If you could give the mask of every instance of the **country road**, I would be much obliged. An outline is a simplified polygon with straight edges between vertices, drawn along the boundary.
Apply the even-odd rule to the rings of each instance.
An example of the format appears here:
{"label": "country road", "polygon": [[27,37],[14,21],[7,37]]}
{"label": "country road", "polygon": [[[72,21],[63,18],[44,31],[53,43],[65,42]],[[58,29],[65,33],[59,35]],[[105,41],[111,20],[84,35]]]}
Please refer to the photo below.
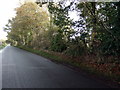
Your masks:
{"label": "country road", "polygon": [[57,64],[47,59],[37,55],[31,53],[17,48],[10,46],[8,46],[4,48],[2,54],[2,88],[109,88],[108,86],[100,82],[98,81],[100,80],[92,79],[91,77],[87,76],[85,76],[81,73],[77,71],[75,71],[67,67],[60,64]]}

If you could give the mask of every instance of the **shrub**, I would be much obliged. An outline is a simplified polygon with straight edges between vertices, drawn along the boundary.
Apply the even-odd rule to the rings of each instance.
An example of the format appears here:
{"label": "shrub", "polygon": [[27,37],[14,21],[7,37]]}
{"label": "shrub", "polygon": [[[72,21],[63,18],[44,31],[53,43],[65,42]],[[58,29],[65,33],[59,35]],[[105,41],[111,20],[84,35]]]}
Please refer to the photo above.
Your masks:
{"label": "shrub", "polygon": [[78,45],[74,44],[76,45],[70,45],[65,52],[67,54],[73,56],[71,57],[80,56],[85,53],[85,49],[82,45]]}
{"label": "shrub", "polygon": [[54,36],[51,42],[51,50],[53,51],[60,52],[64,52],[62,51],[66,50],[67,47],[66,46],[65,42],[62,38],[62,35],[61,34],[57,34],[56,36],[55,34],[55,38]]}

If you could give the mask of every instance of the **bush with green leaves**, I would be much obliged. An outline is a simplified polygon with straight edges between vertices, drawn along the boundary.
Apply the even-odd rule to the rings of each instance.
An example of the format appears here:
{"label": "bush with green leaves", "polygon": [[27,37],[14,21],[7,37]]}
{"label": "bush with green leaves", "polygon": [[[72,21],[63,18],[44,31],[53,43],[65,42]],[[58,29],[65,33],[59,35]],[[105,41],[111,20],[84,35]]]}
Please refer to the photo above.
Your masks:
{"label": "bush with green leaves", "polygon": [[82,45],[78,45],[74,44],[76,45],[70,45],[67,49],[65,53],[73,57],[78,56],[84,55],[83,54],[85,50],[85,49]]}
{"label": "bush with green leaves", "polygon": [[62,51],[66,50],[67,47],[66,46],[65,41],[61,38],[63,37],[62,34],[58,34],[54,36],[51,42],[51,50],[53,51],[60,52],[64,52]]}

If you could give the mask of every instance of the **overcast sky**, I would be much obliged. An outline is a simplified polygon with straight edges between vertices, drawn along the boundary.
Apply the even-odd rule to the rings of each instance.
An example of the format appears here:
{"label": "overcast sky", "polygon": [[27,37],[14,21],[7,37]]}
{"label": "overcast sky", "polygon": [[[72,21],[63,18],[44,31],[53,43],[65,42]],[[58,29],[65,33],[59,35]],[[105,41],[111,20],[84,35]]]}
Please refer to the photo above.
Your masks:
{"label": "overcast sky", "polygon": [[1,0],[0,3],[0,39],[4,39],[5,38],[7,34],[3,31],[3,27],[4,27],[6,23],[7,25],[8,19],[10,19],[10,18],[15,16],[15,13],[14,8],[18,6],[19,4],[19,0]]}

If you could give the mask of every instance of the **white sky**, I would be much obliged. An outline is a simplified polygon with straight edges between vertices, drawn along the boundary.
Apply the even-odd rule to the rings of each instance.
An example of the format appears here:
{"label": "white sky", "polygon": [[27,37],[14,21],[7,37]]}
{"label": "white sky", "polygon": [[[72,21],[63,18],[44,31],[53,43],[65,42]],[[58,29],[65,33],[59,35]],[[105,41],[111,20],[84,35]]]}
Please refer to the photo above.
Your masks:
{"label": "white sky", "polygon": [[10,18],[15,16],[15,13],[14,8],[16,8],[19,4],[19,0],[1,0],[0,3],[0,39],[5,39],[7,34],[7,32],[6,34],[3,30],[3,27],[7,24],[8,20],[9,18],[10,20]]}

